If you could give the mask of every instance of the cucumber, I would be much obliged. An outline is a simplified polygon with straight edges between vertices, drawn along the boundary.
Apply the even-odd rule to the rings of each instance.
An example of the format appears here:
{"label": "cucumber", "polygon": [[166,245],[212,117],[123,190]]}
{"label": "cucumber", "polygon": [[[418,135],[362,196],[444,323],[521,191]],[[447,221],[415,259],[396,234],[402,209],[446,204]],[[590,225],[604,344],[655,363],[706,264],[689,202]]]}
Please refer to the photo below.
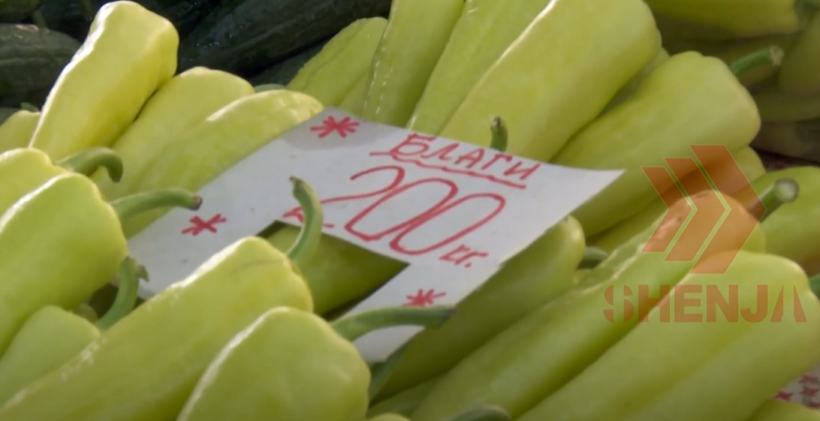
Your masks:
{"label": "cucumber", "polygon": [[[133,0],[151,11],[164,17],[174,24],[180,37],[185,37],[221,0]],[[92,20],[86,18],[83,13],[82,0],[42,0],[41,12],[48,27],[70,35],[78,39],[84,39],[87,34]],[[87,0],[94,12],[107,3],[114,0]]]}
{"label": "cucumber", "polygon": [[28,19],[40,6],[43,0],[0,0],[0,22],[7,23],[16,23]]}
{"label": "cucumber", "polygon": [[78,41],[64,34],[51,30],[41,29],[34,25],[0,24],[0,106],[17,106],[24,101],[38,106],[42,106],[48,93],[59,75],[81,45]]}
{"label": "cucumber", "polygon": [[302,67],[322,50],[330,39],[326,39],[301,50],[250,79],[250,82],[255,86],[266,84],[272,84],[287,85],[295,76]]}
{"label": "cucumber", "polygon": [[334,35],[353,22],[362,18],[385,16],[389,13],[391,0],[225,0],[203,20],[180,45],[179,66],[181,70],[196,66],[202,66],[225,71],[247,77],[261,71],[303,47]]}

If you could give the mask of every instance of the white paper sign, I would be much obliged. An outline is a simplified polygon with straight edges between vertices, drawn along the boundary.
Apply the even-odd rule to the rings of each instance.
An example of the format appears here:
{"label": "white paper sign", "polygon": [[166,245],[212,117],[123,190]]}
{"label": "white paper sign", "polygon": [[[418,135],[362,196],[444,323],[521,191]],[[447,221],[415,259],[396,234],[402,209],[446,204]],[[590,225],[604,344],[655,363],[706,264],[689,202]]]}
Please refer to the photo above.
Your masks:
{"label": "white paper sign", "polygon": [[[548,165],[492,150],[365,121],[330,107],[318,115],[258,150],[202,189],[203,204],[197,212],[175,209],[131,239],[129,245],[133,256],[150,270],[151,281],[140,294],[146,298],[187,276],[212,255],[242,237],[256,235],[276,220],[299,226],[299,205],[292,195],[291,175],[306,180],[322,198],[326,233],[409,264],[407,268],[350,312],[386,306],[455,304],[489,278],[509,259],[618,178],[623,171],[592,171]],[[402,327],[373,332],[355,342],[365,359],[373,362],[385,358],[420,328]]]}

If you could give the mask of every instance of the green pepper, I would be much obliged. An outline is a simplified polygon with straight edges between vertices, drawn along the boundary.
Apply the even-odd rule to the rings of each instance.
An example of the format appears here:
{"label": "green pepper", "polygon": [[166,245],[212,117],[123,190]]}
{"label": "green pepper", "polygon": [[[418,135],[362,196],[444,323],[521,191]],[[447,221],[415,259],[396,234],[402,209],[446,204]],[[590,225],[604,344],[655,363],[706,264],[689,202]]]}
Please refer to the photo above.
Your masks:
{"label": "green pepper", "polygon": [[137,118],[124,133],[114,142],[112,149],[122,158],[124,165],[123,179],[117,183],[113,183],[101,174],[96,174],[92,177],[106,199],[114,200],[125,195],[137,192],[134,188],[146,168],[160,157],[168,146],[176,143],[181,133],[195,125],[203,122],[206,118],[226,105],[238,99],[253,94],[254,90],[250,83],[239,77],[225,72],[198,67],[194,67],[176,76],[162,85],[158,90],[145,104]]}
{"label": "green pepper", "polygon": [[570,216],[552,228],[523,251],[511,259],[491,278],[479,288],[458,303],[458,312],[440,328],[421,331],[408,342],[380,396],[389,396],[445,373],[473,351],[534,309],[558,297],[573,287],[573,275],[585,255],[584,233],[578,221]]}
{"label": "green pepper", "polygon": [[366,419],[369,421],[411,421],[400,414],[386,413],[385,414],[381,414],[371,418]]}
{"label": "green pepper", "polygon": [[[448,420],[449,421],[510,421],[510,417],[508,413],[502,409],[495,407],[478,407],[476,408],[465,412]],[[411,421],[400,414],[386,413],[368,419],[368,421]]]}
{"label": "green pepper", "polygon": [[326,44],[318,54],[314,56],[302,67],[288,84],[287,89],[307,94],[316,99],[325,106],[337,106],[344,100],[345,96],[355,85],[360,78],[366,77],[380,40],[388,23],[386,19],[378,17],[356,20],[343,29]]}
{"label": "green pepper", "polygon": [[[746,147],[731,154],[731,158],[716,161],[704,168],[712,182],[716,184],[717,190],[730,195],[739,192],[751,182],[765,174],[766,170],[759,156],[751,147]],[[644,230],[668,210],[666,202],[673,201],[682,194],[677,186],[672,186],[657,197],[647,206],[637,213],[600,234],[588,240],[591,245],[610,252]],[[703,172],[697,171],[679,181],[685,192],[705,190],[712,187],[703,185]],[[736,173],[737,168],[741,170],[742,176]]]}
{"label": "green pepper", "polygon": [[[696,52],[688,52],[675,55],[660,65],[646,78],[632,98],[601,117],[575,135],[551,162],[558,165],[589,169],[625,169],[624,173],[603,191],[572,213],[581,222],[587,237],[595,235],[635,214],[657,197],[656,189],[670,188],[670,184],[652,185],[642,169],[647,166],[665,166],[665,158],[693,156],[692,145],[725,145],[730,153],[748,146],[754,138],[761,124],[755,104],[749,93],[738,81],[735,75],[771,59],[770,51],[766,50],[751,56],[732,69],[716,58],[706,57]],[[711,162],[700,162],[705,166]]]}
{"label": "green pepper", "polygon": [[484,127],[499,115],[510,128],[509,154],[548,162],[574,133],[593,120],[604,108],[616,92],[656,56],[661,47],[661,41],[650,10],[641,0],[602,1],[596,0],[553,0],[478,81],[438,135],[443,137],[486,147],[490,140]]}
{"label": "green pepper", "polygon": [[374,56],[367,82],[368,90],[362,109],[362,117],[375,122],[401,127],[405,126],[412,114],[414,108],[421,97],[430,76],[448,42],[449,37],[462,12],[464,0],[392,0],[389,15],[389,20]]}
{"label": "green pepper", "polygon": [[88,174],[94,171],[99,167],[103,167],[111,179],[115,181],[119,180],[122,174],[123,167],[120,158],[110,150],[103,148],[93,148],[79,152],[55,164],[44,152],[31,148],[18,148],[0,154],[0,215],[10,208],[14,203],[46,182],[50,179],[59,175],[74,172],[82,174]]}
{"label": "green pepper", "polygon": [[264,418],[288,420],[336,420],[341,421],[364,420],[367,409],[370,373],[367,365],[351,342],[361,336],[378,329],[402,325],[438,326],[452,314],[452,308],[389,308],[372,310],[340,319],[330,324],[313,313],[280,306],[267,312],[231,340],[208,367],[177,420],[182,421],[208,421]]}
{"label": "green pepper", "polygon": [[[323,107],[317,100],[304,94],[284,90],[260,92],[243,97],[223,107],[201,122],[183,133],[149,166],[144,169],[141,179],[132,185],[135,191],[147,191],[159,188],[177,187],[197,191],[231,167],[280,135],[319,113]],[[123,230],[129,238],[142,230],[164,214],[162,210],[146,213],[126,223]]]}
{"label": "green pepper", "polygon": [[820,14],[816,13],[809,24],[796,41],[785,58],[778,75],[778,87],[787,92],[799,95],[820,94],[820,76],[817,69],[820,68],[820,61],[817,57],[820,50]]}
{"label": "green pepper", "polygon": [[752,183],[751,187],[735,194],[736,199],[747,203],[754,200],[757,194],[770,188],[778,179],[789,178],[796,180],[800,187],[800,195],[794,202],[783,206],[775,213],[762,222],[761,227],[766,237],[766,252],[787,258],[801,265],[810,276],[820,273],[820,168],[813,166],[799,166],[766,173]]}
{"label": "green pepper", "polygon": [[0,406],[18,392],[36,380],[57,369],[76,356],[99,336],[100,332],[108,329],[128,314],[136,304],[139,276],[145,277],[145,269],[138,266],[132,258],[126,258],[121,265],[119,275],[119,288],[115,303],[104,316],[93,323],[83,317],[56,306],[46,306],[36,312],[26,320],[14,338],[0,361]]}
{"label": "green pepper", "polygon": [[485,72],[493,65],[530,24],[553,0],[508,1],[498,0],[466,0],[460,17],[454,27],[444,50],[436,65],[408,123],[408,128],[414,131],[432,134],[438,134]]}
{"label": "green pepper", "polygon": [[361,76],[358,80],[345,95],[342,101],[339,103],[338,108],[351,114],[358,116],[362,113],[363,105],[367,94],[368,86],[368,74]]}
{"label": "green pepper", "polygon": [[10,116],[10,117],[0,124],[0,153],[14,149],[27,147],[39,121],[40,117],[40,112],[21,109]]}
{"label": "green pepper", "polygon": [[[615,308],[610,322],[604,316],[609,294],[629,288],[637,292],[642,285],[652,295],[658,288],[674,285],[695,267],[696,262],[677,259],[667,261],[664,253],[649,252],[674,239],[684,223],[689,207],[687,200],[679,200],[671,209],[672,218],[663,218],[614,252],[603,262],[588,273],[578,287],[559,298],[531,312],[462,360],[442,377],[410,417],[414,421],[441,421],[477,404],[491,404],[501,406],[515,419],[563,386],[638,324],[646,309],[638,305],[636,296],[626,297],[638,311],[621,320],[621,314],[628,315],[626,308]],[[765,242],[761,230],[756,229],[758,219],[739,202],[725,198],[733,216],[725,219],[720,228],[720,234],[714,236],[697,261],[728,250],[748,249],[762,252]],[[675,247],[699,249],[703,241],[682,235],[675,241]],[[782,194],[795,192],[776,190],[767,193],[762,199],[771,210],[777,206]],[[699,195],[692,195],[695,205],[700,204]],[[715,211],[705,207],[704,212],[724,212],[723,208]]]}
{"label": "green pepper", "polygon": [[656,14],[703,29],[703,37],[747,38],[775,34],[787,34],[801,31],[818,6],[817,0],[646,0],[648,4]]}
{"label": "green pepper", "polygon": [[420,384],[404,390],[396,394],[385,399],[380,400],[376,403],[371,405],[367,413],[368,418],[375,417],[382,414],[392,413],[404,416],[410,416],[420,403],[429,393],[433,388],[440,377],[439,375]]}
{"label": "green pepper", "polygon": [[814,410],[800,404],[791,402],[785,402],[777,400],[770,400],[763,405],[756,411],[752,417],[745,421],[820,421],[820,411]]}
{"label": "green pepper", "polygon": [[652,72],[652,71],[670,58],[669,54],[665,49],[661,49],[652,61],[647,64],[635,75],[631,78],[629,82],[620,89],[609,102],[601,113],[603,114],[616,107],[631,98],[639,88],[642,83]]}
{"label": "green pepper", "polygon": [[312,189],[301,180],[293,179],[295,195],[305,212],[304,234],[288,253],[281,253],[260,237],[249,237],[238,240],[210,258],[191,274],[149,299],[103,334],[81,355],[26,388],[0,409],[0,420],[120,421],[150,421],[175,419],[209,364],[229,341],[271,308],[285,306],[307,311],[313,310],[310,292],[297,268],[314,249],[322,224],[321,206]]}
{"label": "green pepper", "polygon": [[176,72],[179,37],[173,25],[166,19],[131,1],[113,1],[102,6],[96,14],[83,44],[58,77],[45,102],[40,120],[29,145],[44,151],[53,159],[60,159],[89,147],[110,145],[128,128],[151,95]]}
{"label": "green pepper", "polygon": [[[820,363],[820,303],[811,289],[806,275],[797,264],[787,259],[769,254],[742,251],[730,256],[719,253],[701,263],[704,273],[688,275],[652,309],[645,320],[576,377],[517,420],[522,421],[595,421],[615,418],[620,421],[674,421],[707,420],[745,421],[785,385]],[[709,273],[710,265],[722,265],[726,258],[734,260],[727,273],[717,276]],[[590,316],[603,319],[601,312]],[[587,399],[595,396],[594,405]]]}
{"label": "green pepper", "polygon": [[777,87],[771,87],[755,93],[754,98],[763,122],[796,122],[820,118],[820,95],[797,95],[788,93]]}
{"label": "green pepper", "polygon": [[116,276],[121,263],[128,254],[127,242],[122,232],[121,222],[141,212],[159,207],[175,207],[198,208],[201,202],[199,197],[185,191],[175,190],[160,191],[125,197],[108,204],[101,196],[99,191],[89,178],[77,174],[62,174],[52,178],[10,207],[0,220],[0,290],[0,337],[0,354],[4,351],[26,319],[45,306],[52,305],[64,308],[74,308]]}

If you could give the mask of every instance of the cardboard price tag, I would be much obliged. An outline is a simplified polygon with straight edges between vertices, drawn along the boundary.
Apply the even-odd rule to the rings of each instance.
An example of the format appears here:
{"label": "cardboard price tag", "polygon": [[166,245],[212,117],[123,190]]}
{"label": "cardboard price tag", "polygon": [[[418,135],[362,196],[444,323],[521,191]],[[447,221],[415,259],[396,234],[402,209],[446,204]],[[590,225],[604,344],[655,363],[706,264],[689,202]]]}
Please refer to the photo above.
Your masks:
{"label": "cardboard price tag", "polygon": [[[386,306],[423,306],[456,303],[487,280],[508,260],[619,177],[622,171],[594,171],[548,165],[488,149],[361,120],[338,110],[329,108],[242,161],[200,190],[204,205],[194,214],[186,210],[173,210],[130,240],[132,255],[148,268],[152,280],[140,294],[148,298],[187,276],[212,255],[242,237],[256,235],[276,220],[299,226],[302,217],[298,204],[291,194],[290,176],[297,176],[310,183],[322,200],[324,212],[324,232],[365,248],[408,263],[408,267],[388,283],[358,304],[351,312]],[[367,360],[381,360],[407,340],[419,328],[401,327],[370,333],[355,342]]]}

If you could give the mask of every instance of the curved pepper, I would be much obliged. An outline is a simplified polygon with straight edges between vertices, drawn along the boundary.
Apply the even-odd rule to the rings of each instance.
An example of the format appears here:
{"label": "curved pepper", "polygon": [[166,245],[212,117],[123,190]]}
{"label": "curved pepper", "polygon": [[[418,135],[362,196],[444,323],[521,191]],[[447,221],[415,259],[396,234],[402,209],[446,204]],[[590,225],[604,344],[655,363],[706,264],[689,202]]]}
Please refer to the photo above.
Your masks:
{"label": "curved pepper", "polygon": [[452,30],[459,18],[463,9],[464,0],[392,0],[389,15],[389,20],[374,56],[367,82],[368,90],[362,109],[362,117],[375,122],[401,127],[405,126],[412,114],[415,107],[422,95],[429,78],[448,42]]}
{"label": "curved pepper", "polygon": [[585,247],[583,230],[576,219],[569,217],[549,230],[532,244],[505,264],[499,271],[479,288],[458,303],[458,312],[440,328],[420,331],[405,346],[394,370],[379,396],[389,396],[445,373],[470,353],[534,309],[547,303],[574,287],[574,273],[584,257]]}
{"label": "curved pepper", "polygon": [[[283,90],[256,93],[243,97],[225,106],[200,123],[180,134],[178,139],[166,148],[156,161],[144,169],[142,178],[133,185],[134,191],[147,191],[159,188],[177,187],[197,191],[231,167],[280,135],[320,112],[324,108],[317,100],[304,94]],[[125,224],[124,231],[129,238],[163,215],[164,211],[159,210],[141,215]]]}
{"label": "curved pepper", "polygon": [[755,93],[754,98],[758,108],[762,121],[767,122],[796,122],[820,118],[820,95],[797,95],[787,93],[776,87],[771,87]]}
{"label": "curved pepper", "polygon": [[446,47],[437,62],[411,117],[407,126],[410,130],[431,134],[438,134],[468,95],[470,91],[485,73],[548,5],[552,0],[511,1],[497,0],[468,0],[449,37]]}
{"label": "curved pepper", "polygon": [[345,96],[356,84],[359,79],[367,76],[377,48],[388,23],[386,19],[379,17],[356,20],[343,29],[328,42],[317,55],[313,57],[302,67],[288,84],[287,89],[308,94],[326,106],[337,106],[344,100]]}
{"label": "curved pepper", "polygon": [[339,103],[338,108],[349,113],[357,116],[361,115],[368,88],[368,74],[364,74],[350,89],[345,95],[342,101]]}
{"label": "curved pepper", "polygon": [[735,193],[735,198],[745,203],[751,202],[759,193],[771,188],[779,179],[788,178],[796,180],[800,189],[799,197],[793,202],[783,206],[761,223],[761,227],[766,236],[766,252],[787,258],[801,265],[810,276],[820,273],[820,168],[812,166],[799,166],[767,173],[753,182],[751,188]]}
{"label": "curved pepper", "polygon": [[[754,138],[761,125],[754,101],[729,68],[718,59],[703,56],[695,51],[675,55],[656,68],[645,80],[632,98],[601,117],[575,135],[551,162],[558,165],[590,169],[625,169],[624,173],[602,192],[576,210],[573,214],[581,223],[588,237],[599,233],[632,216],[657,197],[656,189],[667,189],[673,180],[654,180],[650,183],[643,169],[649,166],[665,166],[667,158],[693,155],[691,147],[695,145],[723,145],[731,152],[747,147]],[[751,56],[759,60],[743,61],[734,73],[739,73],[762,62],[770,62],[771,56],[767,50]],[[689,168],[677,174],[679,178],[695,168]],[[711,162],[700,162],[705,166]]]}
{"label": "curved pepper", "polygon": [[759,408],[752,417],[745,421],[820,421],[820,411],[814,410],[800,404],[791,402],[785,402],[777,400],[770,400]]}
{"label": "curved pepper", "polygon": [[27,147],[38,123],[40,118],[40,111],[20,110],[11,115],[5,122],[0,123],[0,153],[14,149]]}
{"label": "curved pepper", "polygon": [[124,163],[123,180],[114,184],[101,173],[95,174],[92,178],[108,200],[113,200],[128,194],[136,193],[135,187],[145,169],[158,159],[169,146],[177,142],[181,133],[202,122],[209,116],[231,102],[254,93],[253,85],[239,77],[225,72],[199,67],[195,67],[176,76],[160,86],[158,90],[145,104],[136,120],[128,128],[114,143],[112,148],[122,159]]}
{"label": "curved pepper", "polygon": [[801,34],[787,54],[778,75],[777,86],[784,91],[798,95],[815,95],[820,94],[820,77],[817,70],[820,66],[820,61],[817,57],[820,50],[820,14],[816,13],[809,24]]}
{"label": "curved pepper", "polygon": [[138,266],[132,258],[126,258],[121,265],[119,275],[120,285],[115,302],[105,315],[94,323],[79,315],[55,306],[46,306],[29,317],[17,333],[0,361],[0,406],[7,401],[18,392],[41,377],[57,369],[76,356],[99,336],[101,331],[105,331],[132,311],[136,302],[139,277],[146,277],[144,268]]}
{"label": "curved pepper", "polygon": [[371,418],[366,419],[369,421],[411,421],[400,414],[386,413],[385,414],[381,414]]}
{"label": "curved pepper", "polygon": [[[680,184],[686,194],[697,192],[707,189],[715,189],[730,195],[735,194],[767,172],[758,154],[750,147],[746,147],[736,152],[732,153],[730,157],[718,160],[704,167],[704,170],[716,187],[704,183],[704,175],[700,170],[689,175],[680,180]],[[676,186],[671,186],[642,210],[604,232],[588,240],[589,244],[610,252],[647,228],[668,210],[667,203],[672,203],[684,193]]]}
{"label": "curved pepper", "polygon": [[351,341],[374,330],[396,326],[438,326],[452,314],[452,308],[388,308],[372,310],[340,319],[330,324],[313,313],[291,308],[282,307],[269,310],[232,339],[207,368],[177,420],[182,421],[209,421],[245,419],[259,419],[349,421],[365,419],[368,403],[369,368]]}
{"label": "curved pepper", "polygon": [[701,28],[702,36],[710,38],[748,38],[776,34],[786,34],[800,31],[806,24],[818,5],[817,0],[755,0],[749,1],[727,0],[647,0],[647,3],[655,13],[671,19],[680,21],[689,26]]}
{"label": "curved pepper", "polygon": [[44,306],[53,305],[65,308],[74,308],[116,276],[122,261],[128,254],[127,242],[122,233],[121,222],[143,211],[160,207],[181,207],[197,209],[202,199],[188,192],[175,190],[160,191],[125,197],[109,204],[104,201],[95,185],[87,177],[76,174],[62,174],[53,178],[15,203],[0,219],[0,289],[0,341],[0,352],[4,351],[25,320]]}
{"label": "curved pepper", "polygon": [[[598,421],[604,419],[616,419],[620,421],[652,421],[661,419],[671,421],[710,420],[745,421],[784,386],[820,363],[820,303],[810,288],[806,275],[796,263],[784,258],[766,254],[742,251],[736,254],[716,254],[699,265],[704,269],[700,274],[689,274],[650,312],[645,320],[576,377],[517,420],[522,421]],[[719,276],[711,274],[710,266],[722,266],[727,258],[733,261],[727,272]],[[595,404],[589,404],[588,396],[595,396]],[[603,314],[597,313],[590,317],[604,318]]]}
{"label": "curved pepper", "polygon": [[[635,327],[647,309],[636,304],[639,287],[654,295],[660,287],[676,285],[695,265],[695,260],[666,259],[665,253],[645,252],[663,250],[662,245],[674,242],[674,247],[685,251],[701,249],[703,239],[685,235],[675,239],[689,212],[687,200],[679,200],[670,211],[671,217],[664,218],[620,248],[584,277],[579,287],[530,313],[465,358],[443,376],[410,417],[414,421],[441,421],[477,404],[493,404],[502,407],[515,419],[564,385]],[[763,251],[764,239],[760,230],[756,229],[757,219],[740,202],[726,198],[731,211],[720,227],[721,233],[714,236],[698,259],[743,247],[751,250]],[[606,309],[611,309],[613,291],[620,292],[627,288],[637,292],[627,298],[638,311],[625,318],[627,310],[621,306],[612,310],[611,322],[604,317]],[[778,202],[780,191],[773,191],[762,198],[771,207]],[[724,213],[723,207],[716,209],[704,208],[701,212]],[[697,205],[702,197],[696,195],[691,198]]]}
{"label": "curved pepper", "polygon": [[59,76],[44,104],[40,121],[29,145],[44,151],[54,159],[60,159],[89,147],[110,145],[129,127],[148,98],[176,72],[179,37],[173,25],[164,18],[131,1],[116,1],[102,5],[93,21],[85,42]]}
{"label": "curved pepper", "polygon": [[[649,9],[642,0],[602,1],[596,0],[553,0],[549,7],[534,20],[502,56],[485,72],[441,131],[440,136],[485,147],[491,141],[484,127],[499,115],[510,129],[508,152],[514,155],[547,162],[573,134],[595,118],[622,86],[656,56],[661,47],[660,37]],[[596,46],[593,52],[584,46]]]}
{"label": "curved pepper", "polygon": [[404,390],[396,394],[371,405],[367,413],[368,418],[383,414],[391,413],[409,417],[412,413],[429,393],[435,385],[441,376],[437,376],[418,385]]}
{"label": "curved pepper", "polygon": [[[261,238],[249,237],[238,240],[210,258],[189,276],[152,297],[107,331],[83,354],[31,385],[0,409],[0,419],[11,421],[58,419],[62,421],[152,421],[176,418],[207,367],[229,341],[271,308],[286,306],[305,311],[312,311],[310,292],[293,261],[304,261],[322,227],[321,207],[312,189],[304,182],[294,178],[294,193],[305,212],[304,237],[287,253],[282,253]],[[109,383],[118,387],[99,387]]]}
{"label": "curved pepper", "polygon": [[110,150],[103,148],[92,148],[78,153],[54,164],[44,152],[31,148],[19,148],[0,154],[0,215],[8,210],[15,202],[56,176],[73,172],[88,174],[102,166],[113,180],[117,181],[122,174],[122,163],[119,157]]}
{"label": "curved pepper", "polygon": [[636,74],[631,78],[629,82],[622,87],[613,97],[600,114],[603,114],[614,108],[615,108],[633,96],[643,82],[652,72],[652,71],[670,58],[669,53],[664,49],[660,49],[654,59],[647,64]]}

